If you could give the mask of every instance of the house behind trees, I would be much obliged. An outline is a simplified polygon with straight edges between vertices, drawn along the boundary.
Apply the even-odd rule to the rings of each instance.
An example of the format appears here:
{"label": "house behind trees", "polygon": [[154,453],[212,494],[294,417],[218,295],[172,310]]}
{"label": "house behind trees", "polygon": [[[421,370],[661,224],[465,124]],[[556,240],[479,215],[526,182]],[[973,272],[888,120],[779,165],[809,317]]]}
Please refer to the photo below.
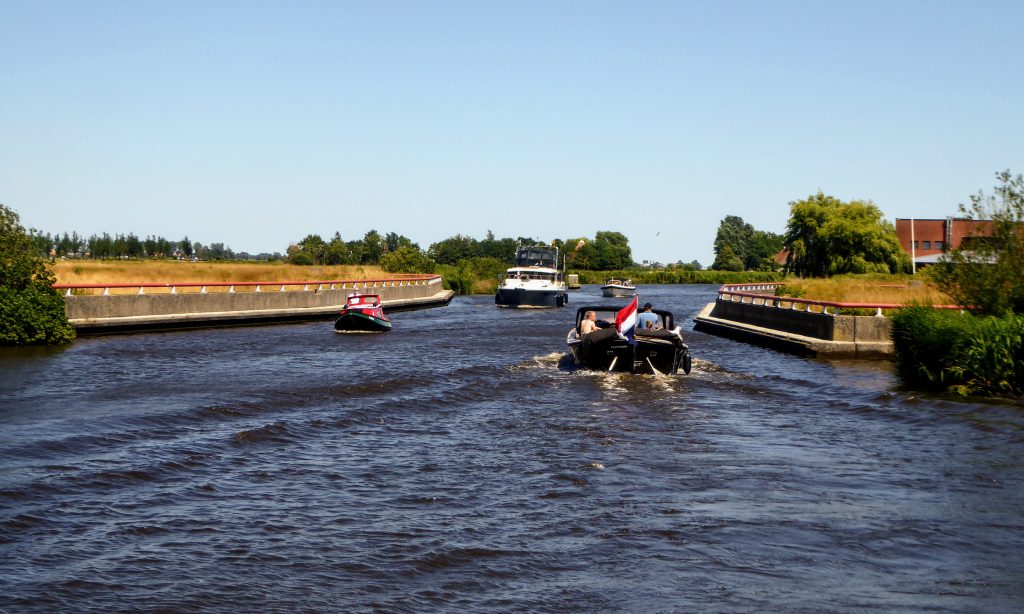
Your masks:
{"label": "house behind trees", "polygon": [[992,224],[990,220],[979,220],[948,217],[943,219],[909,219],[897,218],[895,222],[896,231],[901,246],[918,267],[934,264],[941,255],[953,249],[969,249],[972,241],[982,240],[992,235]]}

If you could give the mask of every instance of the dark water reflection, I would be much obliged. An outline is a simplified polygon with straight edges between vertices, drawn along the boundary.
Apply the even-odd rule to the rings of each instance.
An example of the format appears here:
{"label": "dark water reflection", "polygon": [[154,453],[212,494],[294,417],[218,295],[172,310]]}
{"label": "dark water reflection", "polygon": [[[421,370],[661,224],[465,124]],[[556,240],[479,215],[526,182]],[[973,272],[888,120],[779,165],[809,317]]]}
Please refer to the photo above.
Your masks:
{"label": "dark water reflection", "polygon": [[[329,322],[87,338],[64,350],[6,350],[0,356],[0,606],[9,611],[650,611],[1019,611],[1024,605],[1024,415],[1018,405],[958,401],[901,390],[889,363],[815,360],[786,355],[690,331],[687,337],[697,361],[690,377],[606,375],[574,370],[565,357],[564,337],[578,304],[603,301],[592,286],[572,295],[570,310],[497,310],[489,297],[459,298],[446,308],[394,314],[395,330],[387,335],[335,335]],[[673,310],[685,326],[715,292],[708,286],[641,287],[644,299]]]}

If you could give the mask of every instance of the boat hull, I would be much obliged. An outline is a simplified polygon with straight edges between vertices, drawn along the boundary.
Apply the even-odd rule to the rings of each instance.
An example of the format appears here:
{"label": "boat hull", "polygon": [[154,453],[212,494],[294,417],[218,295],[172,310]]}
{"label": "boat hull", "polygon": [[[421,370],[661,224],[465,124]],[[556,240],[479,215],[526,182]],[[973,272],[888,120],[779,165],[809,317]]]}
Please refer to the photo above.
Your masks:
{"label": "boat hull", "polygon": [[634,295],[636,291],[636,287],[618,286],[602,286],[601,290],[604,297],[630,297]]}
{"label": "boat hull", "polygon": [[336,332],[387,332],[391,330],[392,326],[390,320],[378,318],[371,315],[355,312],[344,312],[335,321],[334,328]]}
{"label": "boat hull", "polygon": [[517,308],[522,307],[563,307],[569,303],[567,291],[563,288],[540,289],[522,288],[512,288],[500,287],[497,291],[495,297],[495,305]]}

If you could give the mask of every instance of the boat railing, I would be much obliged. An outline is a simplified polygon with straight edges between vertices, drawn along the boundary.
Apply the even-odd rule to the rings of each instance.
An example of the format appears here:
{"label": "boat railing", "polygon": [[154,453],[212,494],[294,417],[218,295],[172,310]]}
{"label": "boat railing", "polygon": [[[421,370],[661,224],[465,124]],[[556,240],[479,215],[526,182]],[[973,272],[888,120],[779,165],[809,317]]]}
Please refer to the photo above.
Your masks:
{"label": "boat railing", "polygon": [[284,281],[197,282],[149,283],[88,284],[54,284],[53,288],[64,292],[65,296],[92,294],[101,289],[100,295],[107,296],[114,294],[166,294],[191,293],[205,294],[209,292],[256,292],[273,291],[282,292],[299,291],[312,292],[324,290],[357,290],[379,288],[441,284],[442,280],[441,275],[397,274],[388,277],[365,279],[352,279]]}
{"label": "boat railing", "polygon": [[[762,284],[727,284],[720,287],[718,293],[718,301],[735,302],[764,307],[833,315],[840,315],[843,310],[875,310],[875,316],[882,317],[884,312],[900,309],[908,306],[899,303],[841,302],[778,296],[774,294],[785,283],[764,283]],[[956,305],[929,305],[935,309],[953,309],[963,311],[963,307]]]}

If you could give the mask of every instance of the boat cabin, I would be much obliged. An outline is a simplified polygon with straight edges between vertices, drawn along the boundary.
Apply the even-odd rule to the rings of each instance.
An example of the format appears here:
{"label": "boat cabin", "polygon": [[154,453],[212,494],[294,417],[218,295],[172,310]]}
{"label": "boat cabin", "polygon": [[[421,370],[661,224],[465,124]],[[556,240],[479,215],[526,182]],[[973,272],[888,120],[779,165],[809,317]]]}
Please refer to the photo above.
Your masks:
{"label": "boat cabin", "polygon": [[533,246],[519,248],[516,255],[514,266],[519,267],[539,267],[557,269],[557,248],[549,248]]}
{"label": "boat cabin", "polygon": [[371,294],[352,294],[347,297],[346,304],[347,308],[376,308],[381,306],[381,303],[379,295]]}

